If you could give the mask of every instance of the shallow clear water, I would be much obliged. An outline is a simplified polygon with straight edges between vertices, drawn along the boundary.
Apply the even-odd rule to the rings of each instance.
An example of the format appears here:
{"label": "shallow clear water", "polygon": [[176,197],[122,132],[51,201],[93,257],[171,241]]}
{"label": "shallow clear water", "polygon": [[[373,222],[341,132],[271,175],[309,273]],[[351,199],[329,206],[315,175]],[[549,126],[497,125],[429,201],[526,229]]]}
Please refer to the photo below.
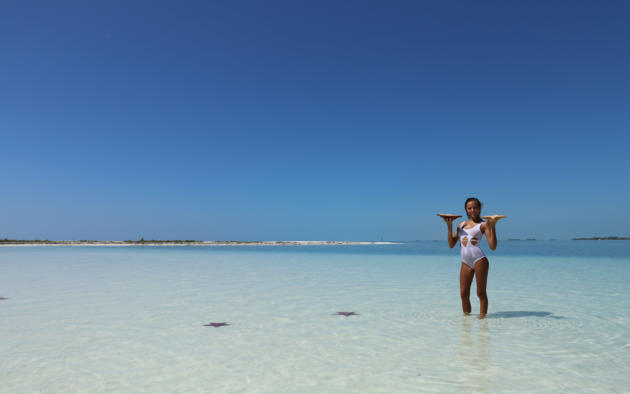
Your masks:
{"label": "shallow clear water", "polygon": [[[476,316],[462,316],[458,288],[459,263],[458,250],[436,242],[378,246],[251,247],[0,247],[0,296],[9,298],[0,302],[0,393],[136,392],[258,392],[262,393],[341,392],[498,392],[505,391],[568,392],[626,392],[630,386],[630,318],[630,242],[617,241],[502,242],[496,252],[487,251],[491,265],[488,283],[489,315],[481,320]],[[231,325],[215,328],[202,325],[211,322],[226,322]],[[355,311],[360,315],[345,317],[334,314],[339,311]],[[479,303],[472,296],[473,312],[478,313]]]}

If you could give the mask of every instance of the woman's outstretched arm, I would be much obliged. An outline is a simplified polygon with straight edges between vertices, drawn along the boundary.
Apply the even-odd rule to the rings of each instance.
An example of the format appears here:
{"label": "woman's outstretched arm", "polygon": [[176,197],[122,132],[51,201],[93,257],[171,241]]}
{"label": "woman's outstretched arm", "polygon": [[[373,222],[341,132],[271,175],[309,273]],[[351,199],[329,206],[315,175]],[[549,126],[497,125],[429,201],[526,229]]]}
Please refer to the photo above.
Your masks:
{"label": "woman's outstretched arm", "polygon": [[496,235],[496,220],[494,220],[488,219],[485,223],[485,233],[488,243],[489,246],[492,251],[496,250],[497,244],[498,243]]}
{"label": "woman's outstretched arm", "polygon": [[453,232],[453,222],[456,218],[442,218],[446,221],[448,231],[447,236],[447,240],[450,248],[452,248],[457,244],[458,238],[459,229],[458,227],[454,235]]}

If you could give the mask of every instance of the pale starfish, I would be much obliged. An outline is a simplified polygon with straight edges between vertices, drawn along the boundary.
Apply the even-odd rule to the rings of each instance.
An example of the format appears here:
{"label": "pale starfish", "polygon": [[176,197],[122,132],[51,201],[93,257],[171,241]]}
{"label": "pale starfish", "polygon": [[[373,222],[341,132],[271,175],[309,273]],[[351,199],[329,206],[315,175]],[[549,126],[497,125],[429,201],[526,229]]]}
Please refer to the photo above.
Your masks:
{"label": "pale starfish", "polygon": [[445,219],[449,218],[456,219],[462,217],[461,215],[447,214],[437,214],[437,216],[439,216]]}
{"label": "pale starfish", "polygon": [[491,221],[498,222],[500,219],[505,218],[507,217],[503,215],[490,215],[488,216],[484,216],[480,218],[484,219],[488,221]]}

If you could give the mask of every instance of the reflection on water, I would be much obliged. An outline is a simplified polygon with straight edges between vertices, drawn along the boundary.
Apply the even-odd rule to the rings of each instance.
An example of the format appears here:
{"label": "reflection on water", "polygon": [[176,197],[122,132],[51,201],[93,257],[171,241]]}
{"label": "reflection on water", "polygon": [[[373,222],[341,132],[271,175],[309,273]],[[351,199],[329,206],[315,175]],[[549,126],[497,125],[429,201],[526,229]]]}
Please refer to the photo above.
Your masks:
{"label": "reflection on water", "polygon": [[[488,321],[484,319],[479,319],[469,315],[462,316],[462,327],[460,343],[460,358],[462,366],[461,373],[461,391],[468,392],[472,391],[479,392],[486,392],[491,386],[493,382],[494,369],[491,364],[490,345],[490,335],[488,327]],[[479,328],[473,336],[473,324]]]}

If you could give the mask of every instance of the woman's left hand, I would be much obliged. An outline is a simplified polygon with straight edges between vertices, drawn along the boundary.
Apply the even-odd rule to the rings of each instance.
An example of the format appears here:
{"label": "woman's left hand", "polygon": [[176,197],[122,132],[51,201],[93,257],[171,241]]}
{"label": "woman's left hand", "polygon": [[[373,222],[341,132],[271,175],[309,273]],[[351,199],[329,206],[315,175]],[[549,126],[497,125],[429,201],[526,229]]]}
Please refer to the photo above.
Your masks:
{"label": "woman's left hand", "polygon": [[488,216],[483,216],[482,219],[486,220],[488,224],[494,227],[499,220],[507,217],[503,215],[490,215]]}

